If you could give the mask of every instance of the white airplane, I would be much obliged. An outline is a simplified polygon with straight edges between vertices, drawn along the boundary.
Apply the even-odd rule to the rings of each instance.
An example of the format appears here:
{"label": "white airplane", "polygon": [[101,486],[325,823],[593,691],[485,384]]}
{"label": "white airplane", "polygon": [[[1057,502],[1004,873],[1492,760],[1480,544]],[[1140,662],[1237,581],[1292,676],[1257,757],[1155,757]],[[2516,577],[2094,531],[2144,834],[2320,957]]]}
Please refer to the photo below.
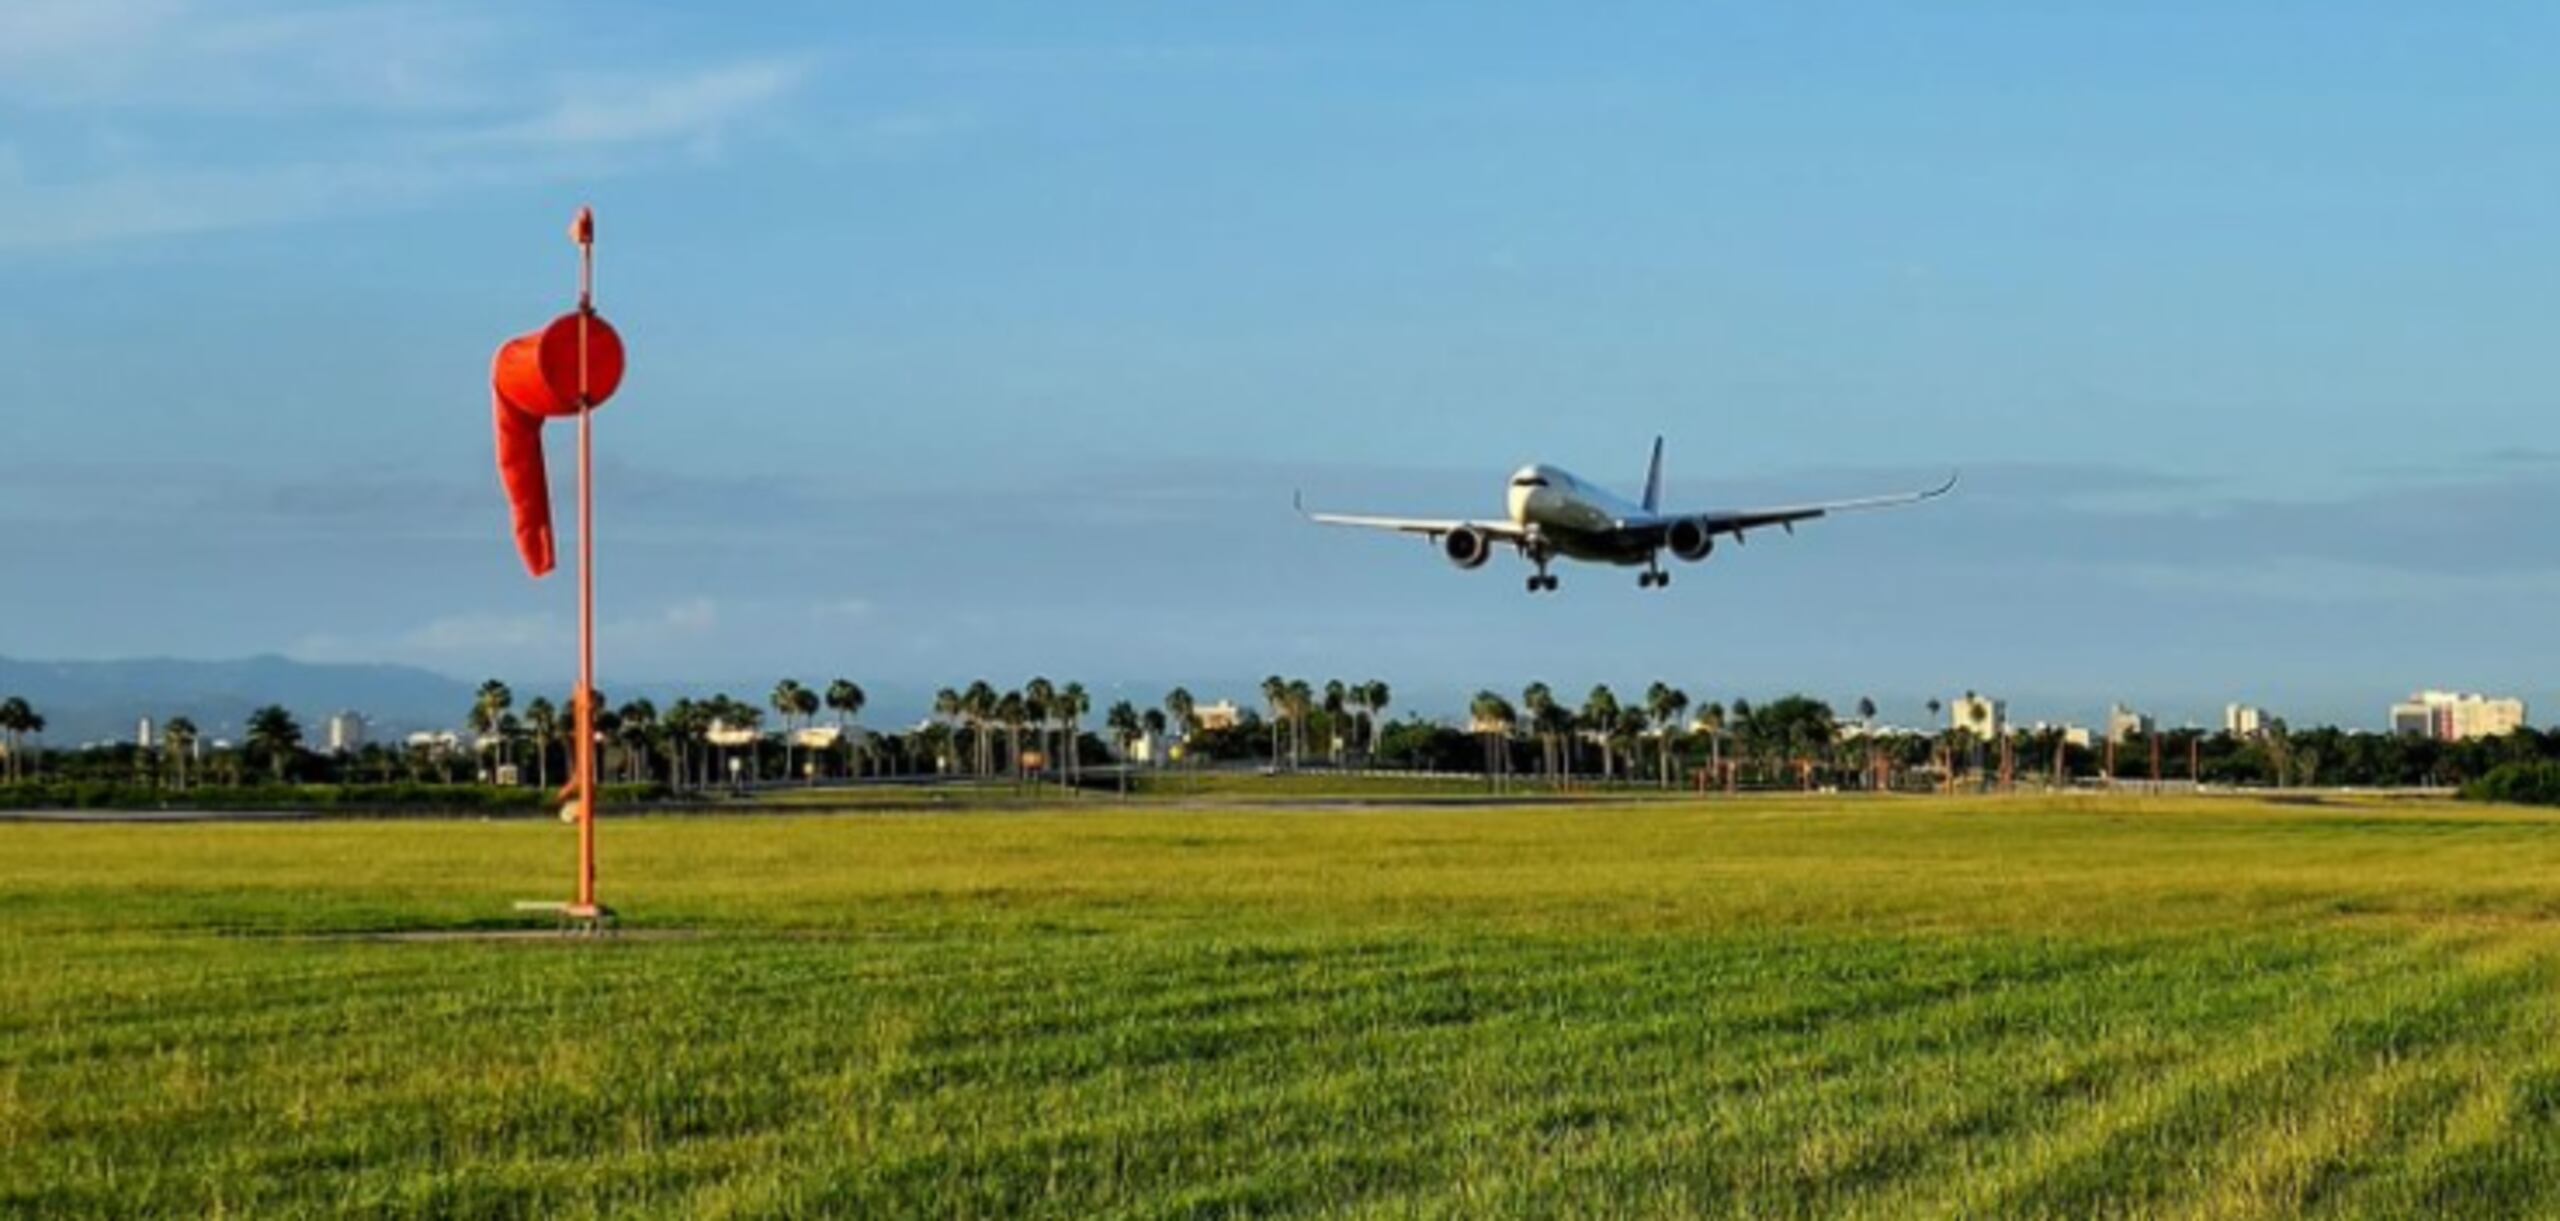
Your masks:
{"label": "white airplane", "polygon": [[1421,534],[1437,545],[1448,560],[1463,570],[1482,567],[1498,544],[1509,543],[1537,569],[1526,581],[1529,592],[1558,589],[1558,580],[1547,569],[1557,557],[1627,566],[1643,565],[1639,587],[1667,587],[1671,576],[1659,566],[1664,550],[1685,561],[1703,560],[1712,552],[1717,536],[1729,534],[1740,544],[1750,530],[1774,526],[1793,532],[1794,523],[1843,512],[1909,505],[1944,495],[1956,485],[1956,477],[1925,491],[1773,508],[1667,513],[1660,509],[1663,442],[1656,437],[1640,504],[1632,504],[1555,466],[1534,463],[1515,472],[1509,481],[1506,520],[1413,519],[1307,512],[1300,498],[1297,511],[1315,523]]}

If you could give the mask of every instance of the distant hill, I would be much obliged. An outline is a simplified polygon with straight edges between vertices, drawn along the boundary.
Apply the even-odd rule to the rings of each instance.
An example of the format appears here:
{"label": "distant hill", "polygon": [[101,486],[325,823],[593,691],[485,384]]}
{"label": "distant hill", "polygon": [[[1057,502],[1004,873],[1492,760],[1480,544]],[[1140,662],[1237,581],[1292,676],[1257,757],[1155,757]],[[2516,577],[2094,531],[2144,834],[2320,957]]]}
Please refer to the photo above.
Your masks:
{"label": "distant hill", "polygon": [[476,685],[416,667],[379,664],[320,664],[269,655],[237,660],[209,661],[158,658],[123,660],[56,662],[0,658],[0,695],[25,696],[48,720],[47,740],[58,746],[130,738],[140,717],[189,716],[209,738],[236,738],[249,711],[267,703],[281,704],[295,713],[315,742],[328,715],[349,708],[370,718],[378,735],[459,724],[471,704]]}

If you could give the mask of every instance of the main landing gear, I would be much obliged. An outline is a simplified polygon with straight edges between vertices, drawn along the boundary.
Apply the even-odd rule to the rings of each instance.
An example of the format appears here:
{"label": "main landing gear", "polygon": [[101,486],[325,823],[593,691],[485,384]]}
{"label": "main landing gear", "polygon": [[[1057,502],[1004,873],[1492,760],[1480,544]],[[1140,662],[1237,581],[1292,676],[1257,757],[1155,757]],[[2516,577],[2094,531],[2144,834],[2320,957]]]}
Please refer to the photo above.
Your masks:
{"label": "main landing gear", "polygon": [[1658,555],[1648,557],[1646,571],[1640,573],[1638,579],[1639,588],[1666,588],[1670,582],[1670,573],[1661,570]]}
{"label": "main landing gear", "polygon": [[1526,587],[1529,592],[1554,591],[1559,588],[1559,581],[1555,576],[1542,573],[1527,578]]}

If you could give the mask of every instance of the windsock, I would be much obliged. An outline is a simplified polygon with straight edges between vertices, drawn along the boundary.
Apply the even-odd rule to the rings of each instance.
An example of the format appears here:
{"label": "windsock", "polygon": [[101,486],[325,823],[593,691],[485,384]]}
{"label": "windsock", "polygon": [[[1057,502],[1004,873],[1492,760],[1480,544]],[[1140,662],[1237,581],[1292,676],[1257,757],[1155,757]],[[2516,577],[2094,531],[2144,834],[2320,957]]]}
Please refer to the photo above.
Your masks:
{"label": "windsock", "polygon": [[[581,314],[574,312],[559,317],[541,330],[508,340],[497,352],[493,373],[496,456],[501,481],[511,506],[516,543],[529,572],[538,579],[555,567],[555,540],[541,431],[545,418],[574,417],[579,411]],[[615,392],[624,373],[624,349],[616,332],[600,315],[586,314],[586,381],[590,406],[600,406]]]}

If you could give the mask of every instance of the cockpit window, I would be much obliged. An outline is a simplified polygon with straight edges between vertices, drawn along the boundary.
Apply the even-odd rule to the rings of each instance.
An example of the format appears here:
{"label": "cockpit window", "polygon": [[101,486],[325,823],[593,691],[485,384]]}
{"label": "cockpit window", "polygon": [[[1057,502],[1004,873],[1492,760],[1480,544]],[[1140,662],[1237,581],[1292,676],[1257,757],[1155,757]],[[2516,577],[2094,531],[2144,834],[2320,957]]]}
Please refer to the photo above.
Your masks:
{"label": "cockpit window", "polygon": [[1514,479],[1511,486],[1516,488],[1539,487],[1547,487],[1551,485],[1545,477],[1532,475],[1519,477]]}

